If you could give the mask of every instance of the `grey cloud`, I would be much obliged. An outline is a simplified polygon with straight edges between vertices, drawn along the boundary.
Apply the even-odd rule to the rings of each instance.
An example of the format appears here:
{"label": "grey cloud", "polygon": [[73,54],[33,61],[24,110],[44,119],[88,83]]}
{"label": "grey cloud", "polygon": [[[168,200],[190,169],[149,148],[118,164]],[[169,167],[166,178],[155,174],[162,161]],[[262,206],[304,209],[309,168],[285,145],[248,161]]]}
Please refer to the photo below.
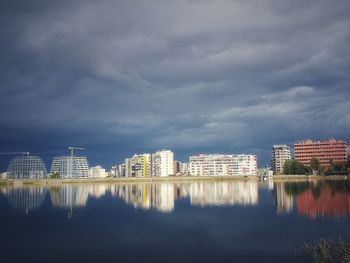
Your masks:
{"label": "grey cloud", "polygon": [[318,139],[335,137],[349,140],[349,76],[350,4],[346,1],[280,1],[276,0],[234,1],[181,0],[177,1],[148,0],[142,1],[46,1],[3,1],[0,5],[1,37],[0,48],[0,117],[2,133],[0,140],[3,149],[30,148],[45,154],[72,143],[90,146],[92,157],[108,166],[134,152],[169,147],[174,148],[179,159],[185,160],[191,152],[250,152],[262,154],[259,158],[265,165],[272,143],[292,143],[296,140],[308,137]]}

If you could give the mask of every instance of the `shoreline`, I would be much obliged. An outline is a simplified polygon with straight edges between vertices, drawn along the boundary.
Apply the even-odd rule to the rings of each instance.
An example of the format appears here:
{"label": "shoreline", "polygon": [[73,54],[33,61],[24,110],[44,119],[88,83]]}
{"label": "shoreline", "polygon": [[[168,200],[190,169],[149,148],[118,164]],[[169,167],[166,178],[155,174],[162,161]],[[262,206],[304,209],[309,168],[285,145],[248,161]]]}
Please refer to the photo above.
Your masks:
{"label": "shoreline", "polygon": [[[97,178],[87,178],[65,179],[0,179],[0,186],[40,185],[52,185],[75,184],[104,183],[122,184],[125,183],[146,183],[169,182],[190,182],[199,181],[203,182],[224,181],[262,181],[262,176],[176,176],[170,176],[168,177],[148,177],[144,178],[140,177],[119,177]],[[349,176],[340,175],[332,176],[317,176],[295,175],[276,175],[270,177],[266,182],[270,180],[274,182],[293,181],[307,181],[311,180],[315,181],[322,180],[349,180],[350,178]]]}

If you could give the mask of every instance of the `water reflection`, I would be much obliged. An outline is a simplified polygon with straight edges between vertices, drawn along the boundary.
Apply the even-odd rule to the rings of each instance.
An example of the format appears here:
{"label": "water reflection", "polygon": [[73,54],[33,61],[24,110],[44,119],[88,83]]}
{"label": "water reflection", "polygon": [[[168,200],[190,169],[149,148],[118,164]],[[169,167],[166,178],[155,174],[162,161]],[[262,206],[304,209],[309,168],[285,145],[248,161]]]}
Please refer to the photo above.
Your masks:
{"label": "water reflection", "polygon": [[173,210],[175,201],[174,188],[174,183],[167,183],[149,184],[143,183],[141,184],[133,184],[117,185],[115,189],[116,191],[116,196],[123,199],[127,204],[132,204],[135,208],[139,208],[148,209],[153,208],[165,212],[169,212]]}
{"label": "water reflection", "polygon": [[62,187],[56,187],[50,188],[50,195],[53,208],[54,207],[65,208],[78,207],[82,207],[86,206],[89,194],[89,188],[85,186],[64,186]]}
{"label": "water reflection", "polygon": [[258,183],[255,181],[250,181],[246,182],[206,182],[176,183],[136,184],[119,185],[117,192],[117,196],[125,200],[126,203],[131,204],[136,208],[141,208],[148,209],[152,208],[162,212],[170,212],[174,210],[175,201],[180,198],[190,198],[191,205],[202,206],[245,205],[258,205]]}
{"label": "water reflection", "polygon": [[255,181],[248,181],[246,182],[217,182],[209,184],[207,183],[192,183],[190,189],[189,193],[192,206],[193,205],[206,206],[221,205],[219,206],[228,205],[258,205],[258,183]]}
{"label": "water reflection", "polygon": [[6,196],[10,204],[14,209],[26,214],[30,211],[34,210],[38,208],[43,204],[47,190],[42,187],[13,187],[11,188],[2,188],[0,192]]}
{"label": "water reflection", "polygon": [[176,201],[182,198],[187,198],[193,206],[254,206],[259,204],[259,188],[273,198],[277,214],[289,214],[295,212],[301,216],[306,216],[311,218],[328,216],[329,217],[346,217],[350,215],[350,181],[340,181],[288,182],[280,183],[249,181],[223,181],[221,182],[186,182],[176,183],[170,182],[148,183],[102,184],[77,184],[48,187],[37,186],[25,187],[14,186],[0,188],[1,193],[6,197],[11,207],[23,213],[27,213],[40,207],[44,202],[47,195],[51,201],[52,207],[70,210],[85,207],[90,197],[100,198],[109,193],[114,198],[122,199],[126,203],[136,208],[151,209],[166,213],[174,211]]}
{"label": "water reflection", "polygon": [[292,212],[293,211],[294,197],[291,193],[290,195],[286,190],[286,186],[285,183],[276,183],[274,186],[273,193],[272,191],[275,202],[276,210],[277,215],[278,214],[288,214]]}
{"label": "water reflection", "polygon": [[296,201],[297,213],[302,216],[306,216],[311,218],[322,217],[346,217],[350,215],[350,185],[349,181],[315,181],[313,182],[283,183],[275,184],[276,204],[277,211],[283,211],[287,213],[291,212],[293,207],[293,200],[295,197]]}

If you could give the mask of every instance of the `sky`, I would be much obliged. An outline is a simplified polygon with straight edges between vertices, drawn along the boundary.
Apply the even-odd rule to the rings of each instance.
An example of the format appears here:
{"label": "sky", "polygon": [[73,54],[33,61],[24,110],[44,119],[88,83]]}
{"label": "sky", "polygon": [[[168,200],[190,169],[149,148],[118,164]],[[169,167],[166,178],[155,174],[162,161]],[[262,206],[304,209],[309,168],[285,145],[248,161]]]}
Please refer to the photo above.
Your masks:
{"label": "sky", "polygon": [[[0,0],[0,152],[28,151],[43,158],[49,170],[53,156],[68,154],[68,146],[79,146],[87,149],[79,154],[88,156],[90,165],[100,164],[107,168],[136,153],[153,152],[159,149],[173,149],[176,159],[187,162],[189,155],[200,153],[238,153],[257,154],[259,166],[265,166],[270,161],[272,144],[286,144],[293,147],[294,142],[305,139],[321,140],[331,138],[350,140],[350,0],[248,0],[95,0]],[[0,156],[0,170],[6,169],[10,156]]]}

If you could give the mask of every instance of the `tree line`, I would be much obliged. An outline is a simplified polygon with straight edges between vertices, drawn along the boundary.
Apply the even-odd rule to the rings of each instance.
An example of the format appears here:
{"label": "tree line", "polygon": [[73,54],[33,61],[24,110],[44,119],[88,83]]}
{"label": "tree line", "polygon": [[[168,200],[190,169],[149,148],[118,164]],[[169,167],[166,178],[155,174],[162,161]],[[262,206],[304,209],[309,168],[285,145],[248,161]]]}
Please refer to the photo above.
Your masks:
{"label": "tree line", "polygon": [[330,166],[325,168],[321,166],[320,165],[319,160],[315,158],[311,159],[310,164],[309,166],[306,166],[296,160],[286,160],[284,164],[284,174],[289,175],[305,175],[303,174],[310,175],[350,175],[350,159],[348,156],[348,160],[347,163],[341,164],[334,164],[332,160],[330,160],[331,165]]}

